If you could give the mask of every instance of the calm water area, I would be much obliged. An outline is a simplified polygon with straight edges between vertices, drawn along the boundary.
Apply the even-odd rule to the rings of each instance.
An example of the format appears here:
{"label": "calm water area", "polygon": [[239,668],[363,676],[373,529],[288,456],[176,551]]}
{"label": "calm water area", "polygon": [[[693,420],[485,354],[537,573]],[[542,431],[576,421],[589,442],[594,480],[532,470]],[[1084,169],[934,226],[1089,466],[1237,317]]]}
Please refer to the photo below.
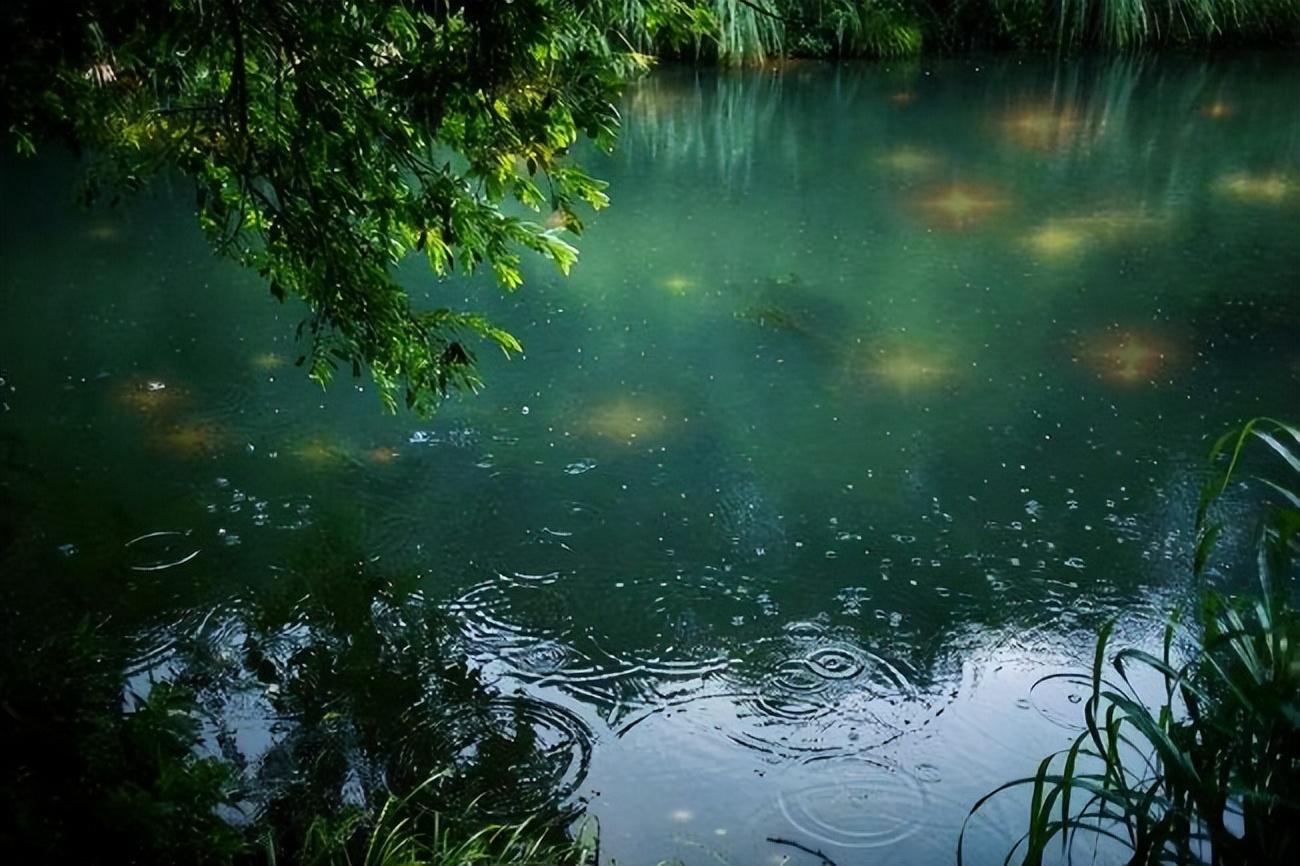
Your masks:
{"label": "calm water area", "polygon": [[[951,862],[958,829],[975,799],[1073,737],[1083,685],[1038,677],[1087,664],[1099,624],[1118,616],[1123,639],[1143,644],[1189,596],[1190,527],[1209,442],[1231,424],[1260,413],[1295,420],[1300,396],[1300,59],[1270,54],[1109,60],[972,59],[891,66],[794,64],[776,73],[660,69],[627,95],[623,138],[613,155],[583,152],[586,167],[609,182],[613,207],[589,219],[572,277],[531,261],[524,289],[504,297],[486,274],[439,283],[420,260],[402,266],[418,304],[483,310],[523,341],[522,357],[480,351],[486,389],[427,419],[382,413],[370,382],[343,374],[323,393],[295,365],[301,308],[277,303],[254,275],[212,255],[194,220],[192,189],[167,179],[112,209],[74,206],[75,165],[60,155],[4,163],[0,258],[0,580],[16,616],[85,615],[132,640],[127,680],[137,688],[176,669],[179,645],[200,637],[219,652],[242,645],[241,610],[282,594],[286,577],[334,558],[408,580],[407,589],[447,613],[449,640],[501,695],[518,695],[501,724],[532,723],[545,770],[530,781],[600,818],[603,854],[629,866],[675,857],[690,865],[816,862],[766,837],[796,839],[847,866]],[[252,773],[288,728],[253,687],[218,707]],[[1022,831],[1022,805],[1012,797],[973,829],[971,862],[991,862]],[[1226,556],[1215,580],[1250,581]]]}

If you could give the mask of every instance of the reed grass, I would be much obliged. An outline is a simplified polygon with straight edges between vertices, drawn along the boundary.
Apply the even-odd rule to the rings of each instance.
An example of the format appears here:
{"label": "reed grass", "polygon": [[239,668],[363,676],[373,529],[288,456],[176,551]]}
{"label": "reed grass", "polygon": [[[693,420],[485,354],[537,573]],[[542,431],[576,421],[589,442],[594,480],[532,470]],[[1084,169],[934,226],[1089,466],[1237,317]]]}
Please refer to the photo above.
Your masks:
{"label": "reed grass", "polygon": [[[390,795],[376,811],[353,810],[339,817],[315,819],[308,827],[305,840],[293,860],[303,866],[585,866],[597,856],[599,837],[584,832],[575,840],[568,838],[564,828],[531,819],[510,823],[484,823],[472,804],[457,816],[432,810],[421,802],[421,795],[442,777],[438,773],[402,796]],[[265,845],[267,866],[278,866],[279,859],[273,838],[267,836]]]}
{"label": "reed grass", "polygon": [[[1205,588],[1198,645],[1186,662],[1179,662],[1173,647],[1181,628],[1176,618],[1166,627],[1160,656],[1130,647],[1111,653],[1112,622],[1100,631],[1090,672],[1091,694],[1083,706],[1084,729],[1068,748],[1043,758],[1035,774],[1000,786],[975,804],[959,837],[957,859],[961,865],[969,821],[994,797],[1012,789],[1030,790],[1028,826],[1003,863],[1039,864],[1058,844],[1062,859],[1071,862],[1080,847],[1110,845],[1122,851],[1129,864],[1282,864],[1300,859],[1300,617],[1289,601],[1287,587],[1300,530],[1300,429],[1272,419],[1257,419],[1215,442],[1210,460],[1227,460],[1226,470],[1205,482],[1196,518],[1195,578],[1200,581],[1222,527],[1210,519],[1211,510],[1238,472],[1246,445],[1261,441],[1285,462],[1290,483],[1259,479],[1273,499],[1261,522],[1257,554],[1258,591],[1246,602]],[[1154,674],[1162,689],[1154,700],[1133,685],[1136,673]]]}

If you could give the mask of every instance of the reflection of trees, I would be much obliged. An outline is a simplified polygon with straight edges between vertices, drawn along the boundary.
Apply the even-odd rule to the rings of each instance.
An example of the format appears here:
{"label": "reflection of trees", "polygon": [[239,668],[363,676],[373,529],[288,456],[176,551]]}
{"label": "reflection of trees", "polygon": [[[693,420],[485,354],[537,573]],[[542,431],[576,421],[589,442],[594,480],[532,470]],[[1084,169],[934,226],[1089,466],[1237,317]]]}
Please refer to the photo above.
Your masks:
{"label": "reflection of trees", "polygon": [[408,813],[418,834],[436,817],[444,831],[469,837],[489,818],[563,822],[564,800],[585,773],[591,738],[582,723],[526,697],[501,695],[449,651],[441,614],[407,585],[386,580],[338,551],[326,550],[312,565],[290,573],[246,603],[238,600],[174,626],[168,647],[132,662],[134,640],[110,622],[89,627],[75,610],[26,598],[4,618],[3,722],[6,746],[3,793],[10,803],[0,837],[45,859],[74,851],[85,828],[103,842],[106,857],[127,855],[145,862],[187,860],[204,850],[214,863],[229,857],[245,835],[269,833],[282,857],[291,863],[313,827],[336,826],[349,815],[374,814],[392,796],[414,793]]}
{"label": "reflection of trees", "polygon": [[[249,767],[250,803],[271,816],[272,826],[300,829],[315,816],[333,814],[350,806],[373,808],[392,792],[411,792],[439,773],[418,795],[431,808],[461,812],[473,803],[497,816],[540,815],[561,818],[561,800],[584,774],[590,737],[580,723],[555,723],[556,714],[525,697],[500,695],[449,649],[439,609],[408,585],[379,577],[373,568],[355,563],[343,551],[330,551],[327,564],[299,571],[253,601],[213,617],[178,648],[181,676],[206,703],[226,752]],[[264,750],[238,745],[234,723],[247,729],[249,713],[266,734]]]}

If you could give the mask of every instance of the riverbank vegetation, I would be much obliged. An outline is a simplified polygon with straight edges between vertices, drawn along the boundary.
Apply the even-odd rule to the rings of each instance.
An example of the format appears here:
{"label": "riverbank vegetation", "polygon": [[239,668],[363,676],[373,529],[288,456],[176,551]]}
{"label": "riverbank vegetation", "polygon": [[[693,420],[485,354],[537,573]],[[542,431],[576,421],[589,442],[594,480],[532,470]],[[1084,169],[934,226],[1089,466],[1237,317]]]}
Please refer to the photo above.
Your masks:
{"label": "riverbank vegetation", "polygon": [[[759,63],[775,59],[845,57],[896,58],[922,54],[999,50],[1074,52],[1091,50],[1124,51],[1162,47],[1222,47],[1255,44],[1294,44],[1300,36],[1300,5],[1291,0],[1103,0],[1095,3],[1082,0],[975,0],[971,2],[916,0],[682,0],[704,24],[702,37],[694,40],[692,57],[732,64]],[[641,51],[678,54],[674,46],[661,45],[646,28],[649,19],[636,2],[607,0],[619,31],[632,35]]]}
{"label": "riverbank vegetation", "polygon": [[[1300,488],[1263,478],[1270,499],[1258,534],[1258,590],[1237,594],[1215,589],[1205,584],[1206,567],[1222,525],[1211,520],[1210,509],[1231,484],[1248,441],[1262,442],[1284,460],[1292,482],[1300,479],[1300,429],[1277,421],[1258,418],[1216,442],[1210,457],[1227,460],[1226,470],[1206,483],[1198,511],[1194,576],[1201,588],[1200,618],[1189,632],[1175,620],[1167,626],[1159,656],[1133,646],[1115,651],[1110,642],[1113,624],[1101,629],[1090,674],[1090,695],[1083,704],[1082,730],[1067,749],[1044,758],[1035,775],[1003,785],[974,805],[973,816],[993,797],[1011,788],[1031,790],[1028,828],[1007,857],[1031,866],[1059,848],[1065,855],[1100,850],[1105,862],[1203,864],[1278,864],[1295,862],[1300,853],[1300,622],[1293,598],[1294,558],[1300,547]],[[1081,676],[1073,673],[1052,675],[1048,679]],[[1184,653],[1178,645],[1188,640],[1193,644]]]}

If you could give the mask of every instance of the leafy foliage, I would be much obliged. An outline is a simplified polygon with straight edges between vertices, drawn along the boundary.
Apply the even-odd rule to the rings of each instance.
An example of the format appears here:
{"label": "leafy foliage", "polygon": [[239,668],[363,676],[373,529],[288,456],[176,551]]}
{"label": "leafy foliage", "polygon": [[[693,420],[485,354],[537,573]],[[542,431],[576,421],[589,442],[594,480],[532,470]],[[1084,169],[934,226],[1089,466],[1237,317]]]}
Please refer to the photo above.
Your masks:
{"label": "leafy foliage", "polygon": [[[357,375],[368,367],[389,410],[403,395],[408,406],[427,412],[450,390],[478,388],[471,338],[484,338],[509,354],[521,349],[514,337],[473,312],[416,309],[392,272],[409,254],[422,253],[440,278],[486,266],[507,291],[522,283],[520,254],[531,250],[568,272],[577,253],[563,235],[581,232],[580,206],[605,207],[604,186],[567,159],[581,135],[608,149],[618,132],[616,101],[627,79],[645,65],[647,59],[608,37],[600,5],[576,0],[485,0],[442,2],[371,0],[323,4],[274,0],[138,0],[64,5],[33,2],[7,3],[5,29],[13,37],[1,72],[9,130],[20,150],[30,151],[41,137],[62,136],[97,159],[88,190],[140,186],[161,171],[177,168],[196,183],[199,220],[217,250],[258,271],[277,298],[298,297],[309,306],[301,364],[323,385],[341,364]],[[675,4],[641,3],[644,29],[671,39],[683,25]],[[549,214],[545,222],[507,213],[511,201],[519,211]]]}
{"label": "leafy foliage", "polygon": [[[779,57],[852,57],[895,58],[919,54],[922,50],[955,51],[1010,48],[1025,50],[1130,50],[1167,45],[1235,44],[1245,42],[1294,43],[1300,36],[1300,4],[1292,0],[1096,0],[803,0],[680,0],[697,14],[696,25],[705,35],[695,41],[695,52],[732,65],[760,63]],[[642,17],[635,0],[611,0],[608,11],[620,28],[635,32]],[[663,52],[666,47],[643,37],[638,43],[641,50]]]}
{"label": "leafy foliage", "polygon": [[[1069,860],[1081,836],[1115,844],[1132,864],[1264,864],[1296,862],[1300,849],[1300,617],[1289,601],[1286,586],[1300,533],[1300,498],[1295,490],[1272,481],[1264,482],[1282,501],[1270,504],[1262,525],[1258,558],[1259,594],[1250,604],[1207,591],[1199,651],[1180,665],[1173,651],[1177,621],[1166,627],[1161,656],[1129,647],[1108,658],[1114,674],[1106,674],[1111,624],[1100,632],[1090,676],[1093,691],[1083,707],[1085,729],[1066,750],[1045,757],[1034,776],[1004,784],[974,805],[972,816],[992,797],[1014,787],[1032,790],[1028,830],[1006,857],[1009,863],[1023,847],[1022,864],[1039,864],[1057,840]],[[1207,519],[1211,505],[1227,490],[1247,441],[1263,441],[1283,458],[1294,478],[1300,478],[1300,429],[1271,419],[1257,419],[1220,439],[1211,450],[1212,460],[1229,455],[1227,470],[1206,482],[1197,517],[1196,576],[1201,576],[1219,529]],[[1134,674],[1143,669],[1161,681],[1163,695],[1153,705],[1134,684]]]}

